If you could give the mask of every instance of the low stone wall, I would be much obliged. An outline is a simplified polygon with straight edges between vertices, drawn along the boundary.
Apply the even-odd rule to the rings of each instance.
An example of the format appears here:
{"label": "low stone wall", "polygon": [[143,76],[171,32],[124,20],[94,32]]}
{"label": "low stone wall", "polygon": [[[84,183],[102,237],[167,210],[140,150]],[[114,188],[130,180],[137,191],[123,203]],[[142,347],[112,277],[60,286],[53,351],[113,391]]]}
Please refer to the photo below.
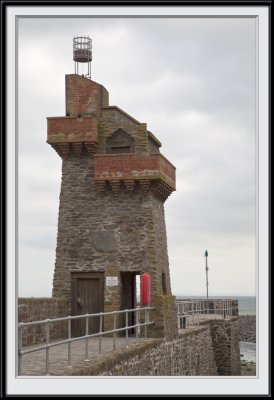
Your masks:
{"label": "low stone wall", "polygon": [[138,344],[126,349],[118,350],[108,355],[102,356],[92,360],[91,362],[82,362],[66,371],[66,375],[82,376],[153,376],[213,376],[217,375],[217,371],[214,358],[214,353],[209,324],[205,326],[198,327],[187,330],[179,334],[178,337],[172,340],[156,339],[149,339],[143,340]]}
{"label": "low stone wall", "polygon": [[[89,362],[82,362],[69,369],[65,374],[69,375],[102,376],[100,375],[115,376],[235,376],[240,376],[240,354],[239,341],[240,337],[239,318],[235,317],[220,319],[213,319],[200,322],[200,326],[192,327],[178,331],[172,318],[175,299],[171,296],[159,296],[159,305],[160,314],[164,317],[162,324],[156,319],[156,324],[161,332],[165,334],[165,338],[152,338],[140,340],[139,344],[96,358]],[[65,299],[47,298],[36,298],[24,299],[20,298],[19,303],[19,322],[35,321],[67,316],[69,312],[69,304]],[[45,342],[45,331],[43,327],[31,326],[23,329],[23,345]],[[67,336],[67,322],[62,322],[50,325],[50,340]],[[171,326],[168,328],[169,322]]]}
{"label": "low stone wall", "polygon": [[[47,319],[64,317],[69,315],[69,305],[66,299],[50,298],[18,298],[18,321],[22,322],[41,321]],[[45,342],[45,327],[41,325],[29,326],[23,328],[22,335],[22,345],[25,346]],[[55,339],[67,337],[67,323],[65,322],[50,323],[50,339]]]}
{"label": "low stone wall", "polygon": [[239,322],[238,317],[233,317],[225,319],[210,320],[212,343],[213,341],[214,354],[218,375],[224,376],[227,375],[231,375],[236,376],[240,375],[240,358],[239,335]]}
{"label": "low stone wall", "polygon": [[174,338],[169,340],[165,339],[151,339],[143,340],[137,345],[124,349],[116,351],[108,355],[102,356],[92,360],[92,362],[82,362],[68,370],[65,375],[102,376],[211,376],[240,376],[239,324],[237,316],[225,319],[205,321],[201,326],[183,330]]}

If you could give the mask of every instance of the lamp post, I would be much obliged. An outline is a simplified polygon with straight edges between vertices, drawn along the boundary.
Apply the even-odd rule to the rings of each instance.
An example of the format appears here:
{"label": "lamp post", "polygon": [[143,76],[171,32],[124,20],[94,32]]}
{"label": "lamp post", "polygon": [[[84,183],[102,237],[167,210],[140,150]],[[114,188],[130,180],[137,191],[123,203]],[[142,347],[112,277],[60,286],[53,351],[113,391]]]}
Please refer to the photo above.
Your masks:
{"label": "lamp post", "polygon": [[208,270],[209,270],[207,262],[208,253],[207,249],[205,252],[206,264],[205,271],[206,269],[206,284],[207,296],[207,300],[208,298]]}

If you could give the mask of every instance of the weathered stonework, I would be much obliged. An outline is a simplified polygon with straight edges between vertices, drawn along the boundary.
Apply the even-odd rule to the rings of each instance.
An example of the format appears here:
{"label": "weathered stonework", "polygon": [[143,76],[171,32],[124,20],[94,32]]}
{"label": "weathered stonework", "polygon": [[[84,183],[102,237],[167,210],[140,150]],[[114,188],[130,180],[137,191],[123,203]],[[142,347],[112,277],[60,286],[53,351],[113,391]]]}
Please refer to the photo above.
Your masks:
{"label": "weathered stonework", "polygon": [[[163,204],[150,193],[144,194],[140,188],[129,195],[125,189],[120,191],[118,196],[114,196],[110,190],[102,194],[98,193],[92,183],[93,167],[93,160],[87,156],[80,159],[73,157],[63,161],[57,246],[53,294],[54,298],[62,296],[70,300],[70,272],[82,271],[87,272],[94,271],[106,273],[112,267],[112,274],[119,277],[120,271],[136,271],[140,273],[150,271],[152,278],[152,299],[162,294],[161,274],[165,273],[167,293],[171,294],[167,251],[165,221]],[[96,240],[105,233],[108,238],[108,251],[103,252],[102,245],[99,249]],[[108,302],[109,291],[115,292],[119,299],[119,287],[110,289],[105,286],[105,297]]]}
{"label": "weathered stonework", "polygon": [[177,311],[175,301],[175,296],[169,295],[157,295],[155,299],[154,304],[155,309],[151,313],[151,319],[154,323],[148,330],[148,335],[151,337],[164,337],[169,340],[171,340],[178,336]]}
{"label": "weathered stonework", "polygon": [[[23,322],[23,323],[35,321],[40,321],[48,319],[59,318],[68,316],[70,313],[70,308],[67,300],[60,298],[18,298],[18,322]],[[22,335],[22,344],[23,346],[41,343],[45,342],[45,330],[43,326],[39,325],[35,325],[33,326],[28,326],[23,328]],[[50,325],[50,339],[67,338],[67,322],[58,322]]]}
{"label": "weathered stonework", "polygon": [[67,371],[66,375],[108,376],[213,376],[217,375],[217,371],[214,358],[213,348],[209,324],[206,326],[194,328],[190,331],[185,331],[172,340],[154,339],[149,339],[134,346],[127,349],[118,350],[108,355],[95,359],[90,363],[81,363]]}
{"label": "weathered stonework", "polygon": [[[170,296],[171,292],[167,248],[167,243],[164,210],[164,202],[175,188],[175,167],[159,153],[161,144],[155,136],[147,130],[147,125],[136,120],[117,107],[108,105],[108,94],[105,88],[93,81],[73,74],[66,76],[66,117],[48,117],[48,142],[62,158],[62,175],[55,268],[53,284],[53,297],[65,297],[75,311],[87,314],[87,308],[83,307],[83,295],[78,295],[72,300],[72,293],[80,293],[77,279],[83,280],[84,276],[78,273],[102,273],[105,279],[104,292],[103,311],[113,311],[123,308],[133,308],[137,305],[134,297],[136,289],[127,290],[126,285],[135,285],[136,276],[145,272],[151,274],[151,306],[157,305],[157,296]],[[162,318],[162,335],[174,336],[174,322],[167,328],[165,313],[165,307],[161,304],[156,319]],[[94,286],[89,289],[80,282],[86,297],[93,296]],[[105,317],[104,322],[104,329],[110,328],[114,325],[110,317]],[[106,280],[111,277],[116,279],[113,286],[107,284]],[[98,313],[99,303],[93,306],[92,301],[87,300],[90,308],[95,307]],[[123,317],[117,317],[118,327],[124,323]]]}
{"label": "weathered stonework", "polygon": [[[158,338],[142,340],[133,346],[114,351],[112,353],[93,358],[90,362],[81,361],[66,371],[64,375],[71,376],[240,376],[240,356],[238,342],[238,319],[235,317],[230,317],[226,319],[214,320],[214,319],[206,321],[199,326],[188,329],[181,330],[179,334],[175,337],[162,339]],[[165,304],[170,303],[171,298],[167,300]],[[52,375],[58,375],[57,371]]]}
{"label": "weathered stonework", "polygon": [[237,376],[240,375],[240,368],[239,327],[239,322],[238,317],[232,317],[227,319],[217,320],[218,319],[210,321],[211,327],[211,333],[213,344],[215,361],[217,368],[218,375],[233,375]]}

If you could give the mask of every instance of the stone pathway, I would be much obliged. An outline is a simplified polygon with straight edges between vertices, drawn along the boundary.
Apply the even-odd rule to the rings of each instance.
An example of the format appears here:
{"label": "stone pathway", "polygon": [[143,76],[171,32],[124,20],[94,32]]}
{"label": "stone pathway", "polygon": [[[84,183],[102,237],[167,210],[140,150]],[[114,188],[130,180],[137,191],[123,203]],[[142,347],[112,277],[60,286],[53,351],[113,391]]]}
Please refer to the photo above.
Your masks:
{"label": "stone pathway", "polygon": [[[46,351],[45,349],[23,355],[21,362],[21,372],[20,376],[41,376],[46,374]],[[49,375],[52,373],[64,371],[68,369],[68,344],[62,344],[62,345],[50,348],[49,353]],[[81,340],[71,343],[71,363],[74,365],[85,359],[85,352],[86,340]],[[89,360],[99,356],[99,338],[90,338],[88,342],[88,350]],[[102,340],[102,354],[112,353],[113,349],[113,338],[103,337]],[[116,349],[120,349],[126,347],[126,338],[116,338]],[[137,342],[135,337],[128,337],[128,346],[131,346]],[[40,347],[41,345],[24,347],[23,346],[23,351],[31,348]],[[140,342],[143,339],[139,339]]]}
{"label": "stone pathway", "polygon": [[[21,371],[20,376],[41,376],[46,375],[46,350],[42,349],[31,353],[25,354],[21,357]],[[58,373],[59,376],[64,371],[68,371],[68,344],[63,344],[49,349],[49,375]],[[86,340],[80,340],[71,343],[71,364],[74,365],[85,360]],[[91,360],[94,358],[99,356],[99,338],[88,338],[88,359]],[[101,355],[110,353],[114,350],[112,337],[102,337],[102,347]],[[223,319],[222,315],[218,314],[204,314],[199,317],[199,322],[200,322],[212,319]],[[198,316],[196,315],[194,319],[190,317],[186,326],[186,330],[198,327]],[[125,337],[120,338],[116,337],[116,349],[126,348],[126,341]],[[133,336],[128,338],[128,346],[134,345],[137,341],[135,336]],[[37,345],[35,346],[29,346],[23,347],[22,351],[37,347],[41,347],[41,345]],[[146,340],[139,338],[139,341]]]}

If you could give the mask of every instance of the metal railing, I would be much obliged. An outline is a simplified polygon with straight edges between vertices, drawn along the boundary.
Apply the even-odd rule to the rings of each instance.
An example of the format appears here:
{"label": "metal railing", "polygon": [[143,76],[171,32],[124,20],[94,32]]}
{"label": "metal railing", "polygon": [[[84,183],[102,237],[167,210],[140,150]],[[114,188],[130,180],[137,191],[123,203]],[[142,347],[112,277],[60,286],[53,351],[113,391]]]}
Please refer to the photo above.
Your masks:
{"label": "metal railing", "polygon": [[176,300],[177,309],[177,313],[178,329],[185,329],[191,326],[200,324],[200,322],[210,319],[215,319],[226,318],[234,315],[233,310],[234,309],[233,300]]}
{"label": "metal railing", "polygon": [[[89,353],[88,342],[90,338],[99,337],[98,351],[100,356],[102,353],[102,336],[107,335],[113,335],[113,350],[116,350],[116,343],[117,333],[125,331],[125,340],[126,346],[128,348],[129,330],[134,329],[137,343],[141,334],[141,327],[144,327],[144,338],[147,338],[147,326],[154,324],[155,323],[149,320],[149,311],[155,309],[151,307],[138,308],[109,312],[92,314],[88,314],[51,319],[22,323],[18,323],[18,375],[21,375],[22,369],[22,358],[24,355],[42,350],[46,350],[46,356],[45,360],[46,366],[45,374],[49,374],[49,354],[51,348],[65,344],[68,344],[68,367],[72,367],[71,356],[72,351],[71,347],[71,343],[76,341],[85,340],[85,355],[84,360],[89,362]],[[22,345],[23,331],[24,327],[32,326],[35,325],[45,325],[45,343],[44,345],[24,350]],[[50,324],[62,321],[68,321],[68,339],[58,341],[50,343]],[[72,337],[71,320],[85,319],[85,335],[76,337]],[[99,332],[89,334],[89,318],[99,317]],[[113,329],[109,330],[103,330],[103,318],[107,316],[113,316]],[[125,326],[123,327],[117,328],[117,315],[125,313]],[[133,325],[129,325],[129,313],[135,313],[135,322]],[[141,313],[144,313],[144,322],[140,322]]]}

